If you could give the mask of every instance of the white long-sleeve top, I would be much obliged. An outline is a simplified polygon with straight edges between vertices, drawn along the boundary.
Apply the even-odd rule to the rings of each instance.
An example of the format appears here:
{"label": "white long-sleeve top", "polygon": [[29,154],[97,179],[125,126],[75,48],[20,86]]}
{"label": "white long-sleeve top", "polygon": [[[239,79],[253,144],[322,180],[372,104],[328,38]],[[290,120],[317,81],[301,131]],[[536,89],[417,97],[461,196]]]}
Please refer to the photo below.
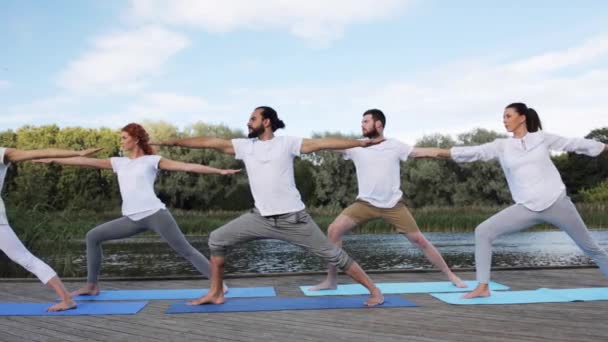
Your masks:
{"label": "white long-sleeve top", "polygon": [[542,211],[551,206],[565,190],[565,186],[557,169],[550,158],[550,151],[564,151],[593,156],[599,155],[605,148],[604,144],[595,140],[578,138],[567,138],[539,131],[532,133],[528,133],[522,138],[509,138],[497,139],[492,142],[476,146],[454,147],[451,150],[452,159],[457,162],[470,162],[480,160],[486,161],[494,159],[498,160],[504,172],[514,202],[523,205],[532,211]]}

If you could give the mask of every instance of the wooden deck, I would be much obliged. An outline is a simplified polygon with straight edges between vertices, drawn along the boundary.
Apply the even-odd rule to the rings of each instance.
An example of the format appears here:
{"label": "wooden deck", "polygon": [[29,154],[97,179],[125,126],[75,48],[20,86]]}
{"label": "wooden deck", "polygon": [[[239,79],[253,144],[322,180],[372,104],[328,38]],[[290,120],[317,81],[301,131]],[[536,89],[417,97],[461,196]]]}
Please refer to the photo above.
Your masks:
{"label": "wooden deck", "polygon": [[[417,303],[421,307],[365,310],[332,310],[170,315],[164,313],[171,301],[152,301],[138,315],[122,316],[26,317],[0,317],[0,341],[430,341],[608,341],[608,301],[514,305],[470,306],[457,306],[445,304],[425,294],[403,295]],[[535,289],[541,287],[563,288],[576,287],[608,286],[597,269],[584,268],[576,269],[494,271],[493,279],[510,286],[514,290]],[[236,287],[261,286],[275,286],[280,297],[302,297],[298,285],[312,284],[322,278],[318,275],[297,275],[293,276],[259,277],[229,279],[229,285]],[[45,302],[54,298],[51,291],[35,282],[0,282],[0,301]],[[160,281],[102,282],[104,289],[143,289],[207,287],[207,281],[189,280]],[[443,281],[440,273],[404,273],[372,274],[376,282]],[[473,272],[462,272],[463,278],[473,279]],[[67,286],[72,289],[82,284],[68,282]],[[349,279],[341,278],[342,283],[350,283]]]}

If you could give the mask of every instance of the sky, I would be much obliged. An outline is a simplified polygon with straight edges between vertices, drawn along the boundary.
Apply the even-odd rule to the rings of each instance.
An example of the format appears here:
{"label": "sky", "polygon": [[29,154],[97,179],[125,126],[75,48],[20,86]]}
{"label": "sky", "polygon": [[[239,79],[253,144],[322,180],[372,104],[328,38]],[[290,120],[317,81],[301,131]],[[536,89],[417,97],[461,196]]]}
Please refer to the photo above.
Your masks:
{"label": "sky", "polygon": [[361,113],[370,108],[382,109],[387,117],[386,135],[412,144],[425,135],[437,133],[456,135],[479,127],[503,132],[502,111],[510,102],[524,102],[538,111],[546,131],[566,136],[583,136],[593,129],[608,126],[608,1],[554,1],[314,0],[228,0],[36,1],[3,0],[0,7],[0,130],[17,129],[25,125],[47,125],[119,128],[130,122],[164,121],[182,128],[200,121],[245,130],[249,115],[256,106],[267,105],[274,107],[288,127],[281,134],[307,137],[316,132],[360,133]]}

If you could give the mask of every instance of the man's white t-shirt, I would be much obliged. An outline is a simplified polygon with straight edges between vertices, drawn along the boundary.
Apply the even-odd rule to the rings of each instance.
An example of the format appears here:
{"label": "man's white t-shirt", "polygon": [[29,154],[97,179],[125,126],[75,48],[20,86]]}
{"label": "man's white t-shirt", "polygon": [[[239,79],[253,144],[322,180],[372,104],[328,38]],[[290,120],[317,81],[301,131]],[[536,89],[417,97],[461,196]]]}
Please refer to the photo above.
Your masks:
{"label": "man's white t-shirt", "polygon": [[158,155],[147,155],[132,159],[127,157],[114,157],[110,159],[113,170],[117,175],[119,187],[122,199],[122,214],[136,221],[153,214],[159,210],[166,208],[165,204],[159,199],[154,191],[154,184],[158,169],[158,165],[162,157]]}
{"label": "man's white t-shirt", "polygon": [[247,170],[251,191],[257,208],[262,216],[278,215],[303,210],[305,206],[295,185],[294,168],[294,158],[300,155],[302,138],[283,136],[276,136],[272,139],[263,141],[256,138],[252,139],[233,139],[232,143],[235,151],[235,158],[243,161]]}
{"label": "man's white t-shirt", "polygon": [[353,161],[356,169],[359,193],[357,199],[365,201],[378,208],[393,208],[401,199],[403,194],[400,188],[401,183],[400,172],[400,161],[406,161],[414,148],[394,139],[386,139],[382,143],[363,148],[359,147],[344,150],[344,159]]}

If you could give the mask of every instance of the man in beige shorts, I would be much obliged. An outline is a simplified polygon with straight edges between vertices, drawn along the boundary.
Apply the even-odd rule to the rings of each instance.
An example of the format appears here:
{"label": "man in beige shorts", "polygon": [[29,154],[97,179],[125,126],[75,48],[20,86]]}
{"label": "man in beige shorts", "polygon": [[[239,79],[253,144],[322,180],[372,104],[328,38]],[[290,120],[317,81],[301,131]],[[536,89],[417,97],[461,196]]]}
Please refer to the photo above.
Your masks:
{"label": "man in beige shorts", "polygon": [[[420,231],[414,219],[402,200],[403,193],[400,189],[400,162],[411,158],[430,157],[430,149],[412,147],[394,139],[386,139],[382,143],[366,148],[352,148],[339,151],[347,159],[353,160],[355,164],[359,191],[356,202],[344,210],[330,225],[328,229],[328,237],[332,243],[341,246],[342,236],[356,226],[373,219],[381,218],[396,228],[398,232],[404,234],[411,243],[420,249],[431,263],[442,271],[455,286],[463,288],[467,285],[452,272],[439,252],[425,237]],[[382,138],[386,120],[384,115],[379,109],[370,109],[363,114],[362,125],[362,135],[369,139]],[[308,290],[322,290],[337,289],[337,267],[329,265],[327,279]]]}

